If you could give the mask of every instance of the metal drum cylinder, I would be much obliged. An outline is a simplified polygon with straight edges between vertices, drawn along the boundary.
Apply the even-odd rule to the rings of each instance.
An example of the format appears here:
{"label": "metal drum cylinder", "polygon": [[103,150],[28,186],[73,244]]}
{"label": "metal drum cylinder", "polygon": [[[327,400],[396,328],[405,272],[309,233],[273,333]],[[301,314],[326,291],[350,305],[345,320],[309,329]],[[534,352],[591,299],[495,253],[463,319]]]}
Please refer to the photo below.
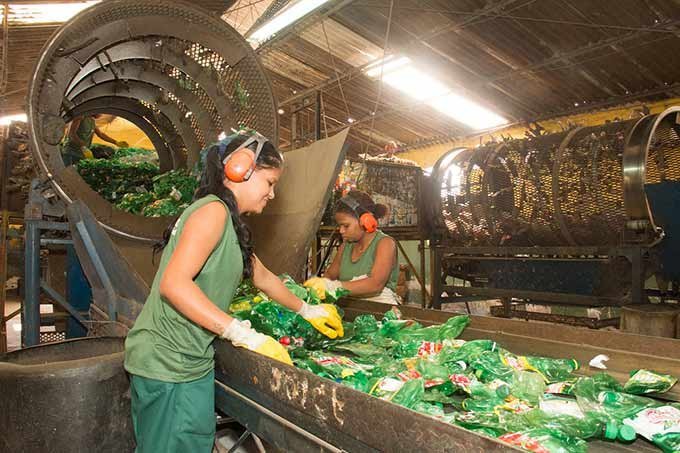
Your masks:
{"label": "metal drum cylinder", "polygon": [[0,355],[0,422],[4,428],[0,432],[0,451],[40,452],[131,452],[134,448],[134,439],[130,414],[129,380],[123,367],[124,347],[124,338],[101,337],[73,340],[28,348]]}
{"label": "metal drum cylinder", "polygon": [[433,172],[436,211],[440,213],[440,225],[445,227],[451,240],[460,245],[490,246],[614,246],[624,242],[626,229],[645,228],[652,232],[651,242],[659,238],[663,229],[667,237],[677,227],[669,210],[680,207],[680,198],[676,183],[680,184],[680,125],[679,108],[671,108],[660,114],[632,120],[613,122],[591,127],[579,127],[560,133],[490,144],[473,149],[454,149],[440,158]]}
{"label": "metal drum cylinder", "polygon": [[149,219],[118,210],[89,187],[72,167],[65,167],[58,147],[66,123],[77,116],[106,113],[122,117],[137,125],[150,139],[158,154],[161,171],[194,166],[203,147],[216,141],[220,133],[242,126],[256,129],[275,143],[278,135],[277,110],[269,80],[251,46],[242,36],[218,16],[189,3],[158,0],[108,0],[81,12],[57,31],[43,48],[30,83],[28,112],[32,151],[42,173],[50,179],[58,195],[68,202],[77,199],[83,200],[107,229],[129,240],[152,240],[159,237],[170,219],[166,218]]}

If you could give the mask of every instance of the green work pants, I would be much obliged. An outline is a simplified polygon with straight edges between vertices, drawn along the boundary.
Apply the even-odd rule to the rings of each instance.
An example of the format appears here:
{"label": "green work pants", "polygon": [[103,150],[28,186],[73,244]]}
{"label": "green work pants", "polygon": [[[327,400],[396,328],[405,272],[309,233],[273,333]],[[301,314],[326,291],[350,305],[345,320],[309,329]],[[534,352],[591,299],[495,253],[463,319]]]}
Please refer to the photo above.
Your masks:
{"label": "green work pants", "polygon": [[183,383],[173,383],[154,380],[131,374],[131,397],[132,419],[137,444],[136,453],[188,453],[211,453],[214,444],[215,432],[214,387],[214,370],[207,375],[197,380]]}

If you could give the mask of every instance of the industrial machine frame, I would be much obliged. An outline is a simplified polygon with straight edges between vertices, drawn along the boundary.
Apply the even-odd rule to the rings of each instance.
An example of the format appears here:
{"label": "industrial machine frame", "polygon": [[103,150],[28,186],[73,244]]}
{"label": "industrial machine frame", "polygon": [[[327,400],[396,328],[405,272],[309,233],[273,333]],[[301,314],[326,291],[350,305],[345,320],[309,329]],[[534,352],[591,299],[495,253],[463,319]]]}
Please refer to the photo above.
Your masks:
{"label": "industrial machine frame", "polygon": [[[656,115],[590,127],[577,127],[565,132],[490,144],[475,149],[457,148],[443,155],[434,167],[422,218],[433,219],[428,226],[432,256],[432,306],[440,309],[443,303],[491,299],[500,299],[504,304],[503,315],[512,316],[512,299],[543,305],[573,305],[585,307],[620,306],[645,303],[651,295],[662,299],[680,299],[678,266],[672,257],[677,250],[676,203],[680,178],[680,107],[672,107]],[[652,275],[672,284],[672,288],[646,289],[645,282]],[[588,269],[589,275],[581,274],[582,281],[575,281],[580,269]],[[453,284],[447,282],[447,277],[454,277]]]}

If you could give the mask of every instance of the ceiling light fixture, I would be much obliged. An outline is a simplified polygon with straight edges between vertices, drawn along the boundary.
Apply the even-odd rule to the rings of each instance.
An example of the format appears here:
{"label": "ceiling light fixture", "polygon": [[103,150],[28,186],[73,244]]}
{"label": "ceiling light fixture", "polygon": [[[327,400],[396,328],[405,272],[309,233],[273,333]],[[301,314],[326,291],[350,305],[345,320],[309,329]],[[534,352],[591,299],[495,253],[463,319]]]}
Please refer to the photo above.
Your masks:
{"label": "ceiling light fixture", "polygon": [[368,67],[365,72],[369,77],[378,78],[382,77],[383,82],[403,92],[412,97],[429,105],[435,109],[476,130],[488,129],[509,123],[507,119],[473,101],[455,93],[446,85],[417,67],[408,57],[390,56],[382,61]]}
{"label": "ceiling light fixture", "polygon": [[329,0],[298,0],[292,2],[283,9],[270,20],[260,27],[247,37],[248,41],[255,45],[259,45],[277,33],[278,31],[299,20]]}

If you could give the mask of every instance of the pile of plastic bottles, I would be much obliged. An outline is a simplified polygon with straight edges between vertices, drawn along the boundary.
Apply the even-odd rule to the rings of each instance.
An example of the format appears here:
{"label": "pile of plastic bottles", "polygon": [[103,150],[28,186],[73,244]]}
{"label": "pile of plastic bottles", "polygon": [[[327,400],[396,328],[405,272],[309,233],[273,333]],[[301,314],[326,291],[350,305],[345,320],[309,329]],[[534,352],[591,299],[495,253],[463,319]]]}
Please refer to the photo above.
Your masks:
{"label": "pile of plastic bottles", "polygon": [[[298,315],[258,295],[242,295],[234,315],[242,319],[250,319],[256,329],[276,338],[288,347],[296,366],[354,389],[482,434],[533,452],[586,452],[588,441],[597,439],[630,444],[640,437],[652,442],[665,452],[680,452],[680,404],[666,402],[643,395],[667,392],[678,381],[674,377],[648,370],[634,370],[624,385],[605,372],[588,377],[578,374],[579,364],[576,360],[516,355],[490,340],[480,339],[465,341],[458,338],[470,321],[467,316],[454,316],[441,325],[425,327],[412,320],[402,319],[398,309],[393,308],[379,320],[372,315],[360,315],[352,322],[344,322],[345,337],[331,341],[319,334]],[[285,278],[286,285],[300,297],[311,303],[319,303],[314,293]],[[251,297],[245,306],[243,297]]]}

